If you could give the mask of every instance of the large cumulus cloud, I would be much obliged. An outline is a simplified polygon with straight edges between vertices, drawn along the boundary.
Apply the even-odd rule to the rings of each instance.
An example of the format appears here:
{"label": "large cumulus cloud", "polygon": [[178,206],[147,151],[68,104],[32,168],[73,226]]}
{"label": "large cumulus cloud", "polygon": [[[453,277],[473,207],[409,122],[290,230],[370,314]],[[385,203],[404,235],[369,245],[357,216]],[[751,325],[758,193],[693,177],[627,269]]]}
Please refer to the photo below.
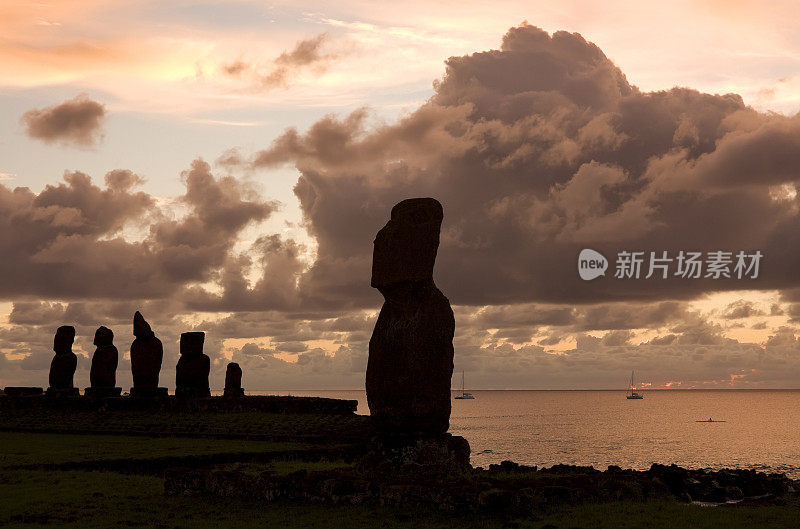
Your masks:
{"label": "large cumulus cloud", "polygon": [[[4,256],[0,263],[0,299],[13,300],[35,296],[47,299],[157,299],[167,297],[195,282],[208,281],[227,258],[241,230],[251,223],[266,219],[275,210],[276,204],[251,195],[239,181],[231,177],[214,177],[207,163],[197,159],[183,175],[187,192],[176,201],[186,212],[176,217],[157,205],[156,197],[132,189],[142,179],[127,170],[115,170],[106,175],[104,188],[94,184],[88,175],[80,172],[65,172],[63,183],[48,186],[38,194],[22,187],[11,189],[0,184],[0,243]],[[139,239],[123,236],[122,230],[131,224],[143,234]]]}
{"label": "large cumulus cloud", "polygon": [[[246,162],[252,167],[267,168],[293,163],[302,174],[294,190],[318,247],[317,259],[301,281],[300,296],[339,305],[364,306],[375,303],[364,280],[369,276],[371,241],[395,202],[411,196],[434,196],[444,204],[445,216],[437,275],[439,286],[456,303],[477,305],[535,301],[572,302],[689,299],[713,290],[790,288],[800,280],[798,197],[795,190],[800,168],[800,118],[754,112],[736,94],[712,95],[685,88],[646,93],[636,88],[601,50],[577,34],[558,32],[552,35],[525,24],[506,33],[500,49],[447,60],[445,77],[435,85],[435,95],[417,110],[392,124],[368,128],[366,110],[342,118],[327,116],[302,133],[292,128]],[[678,278],[622,281],[606,278],[585,284],[575,273],[577,253],[586,246],[599,250],[612,259],[622,250],[680,251],[759,250],[765,255],[758,279],[689,280]]]}

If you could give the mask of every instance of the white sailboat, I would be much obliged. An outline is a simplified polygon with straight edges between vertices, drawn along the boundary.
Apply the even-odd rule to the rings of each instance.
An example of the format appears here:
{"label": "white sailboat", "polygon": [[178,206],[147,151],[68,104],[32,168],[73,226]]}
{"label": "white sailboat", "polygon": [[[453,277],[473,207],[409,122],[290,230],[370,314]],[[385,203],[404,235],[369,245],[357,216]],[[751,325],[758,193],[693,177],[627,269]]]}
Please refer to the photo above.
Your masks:
{"label": "white sailboat", "polygon": [[631,379],[629,389],[630,393],[625,397],[628,399],[643,399],[643,395],[635,391],[634,380],[634,371],[632,371],[631,374]]}
{"label": "white sailboat", "polygon": [[462,369],[462,390],[460,395],[457,395],[453,398],[458,399],[472,399],[476,398],[470,393],[465,391],[464,380],[464,372]]}

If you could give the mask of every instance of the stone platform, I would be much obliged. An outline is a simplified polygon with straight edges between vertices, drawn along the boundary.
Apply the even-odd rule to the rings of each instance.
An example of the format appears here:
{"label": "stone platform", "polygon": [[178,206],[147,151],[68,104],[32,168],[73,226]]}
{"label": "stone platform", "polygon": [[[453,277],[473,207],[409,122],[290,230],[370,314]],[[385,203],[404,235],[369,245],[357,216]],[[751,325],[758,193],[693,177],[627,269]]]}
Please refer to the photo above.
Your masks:
{"label": "stone platform", "polygon": [[92,396],[75,396],[68,398],[49,397],[25,390],[17,392],[14,388],[6,388],[12,390],[0,398],[0,409],[49,409],[87,411],[102,409],[109,411],[148,410],[178,412],[254,412],[277,413],[301,413],[351,415],[355,413],[359,402],[355,400],[348,400],[313,397],[271,396],[246,396],[235,398],[227,398],[220,396],[190,399],[164,394],[151,398],[123,396],[98,397]]}

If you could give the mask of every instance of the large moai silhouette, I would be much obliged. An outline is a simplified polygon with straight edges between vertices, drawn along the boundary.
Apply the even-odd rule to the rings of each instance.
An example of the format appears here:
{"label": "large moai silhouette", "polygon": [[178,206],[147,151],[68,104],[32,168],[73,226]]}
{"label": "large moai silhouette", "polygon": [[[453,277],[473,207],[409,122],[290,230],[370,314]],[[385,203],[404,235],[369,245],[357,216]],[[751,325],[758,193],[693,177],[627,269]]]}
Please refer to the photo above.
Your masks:
{"label": "large moai silhouette", "polygon": [[77,356],[71,351],[75,336],[75,328],[72,326],[62,326],[57,329],[54,339],[54,344],[53,348],[56,353],[51,362],[49,374],[49,387],[47,393],[51,395],[63,396],[66,395],[71,396],[80,394],[76,388],[74,388],[73,380],[77,365]]}
{"label": "large moai silhouette", "polygon": [[166,395],[167,389],[158,387],[159,375],[163,358],[163,344],[155,335],[150,326],[138,310],[136,311],[133,320],[133,333],[135,338],[130,348],[131,365],[133,381],[133,387],[130,392],[132,396],[152,397],[158,395]]}
{"label": "large moai silhouette", "polygon": [[180,343],[180,357],[176,367],[176,386],[175,395],[179,397],[210,397],[209,375],[210,371],[210,358],[203,353],[204,332],[186,332],[181,334]]}
{"label": "large moai silhouette", "polygon": [[225,384],[223,396],[232,398],[237,397],[244,397],[244,391],[242,387],[242,370],[238,363],[232,362],[227,365],[226,369]]}
{"label": "large moai silhouette", "polygon": [[96,396],[100,397],[113,396],[118,396],[121,392],[121,388],[116,387],[116,372],[118,365],[118,350],[113,344],[113,332],[105,326],[101,326],[96,331],[93,343],[97,347],[92,358],[90,373],[90,381],[91,387],[85,390],[86,396]]}
{"label": "large moai silhouette", "polygon": [[370,414],[378,430],[386,433],[441,434],[448,430],[451,407],[451,380],[453,369],[454,316],[448,300],[436,286],[433,279],[433,270],[437,252],[443,213],[441,204],[433,198],[416,198],[402,201],[392,208],[390,221],[378,232],[374,242],[371,286],[378,289],[385,299],[369,343],[369,356],[366,375],[366,390]]}

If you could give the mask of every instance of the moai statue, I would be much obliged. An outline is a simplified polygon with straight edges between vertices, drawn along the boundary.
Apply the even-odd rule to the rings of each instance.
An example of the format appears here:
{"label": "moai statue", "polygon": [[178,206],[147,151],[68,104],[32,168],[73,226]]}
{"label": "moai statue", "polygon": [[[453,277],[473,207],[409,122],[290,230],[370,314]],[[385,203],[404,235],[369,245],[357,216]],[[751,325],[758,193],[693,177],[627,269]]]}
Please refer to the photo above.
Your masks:
{"label": "moai statue", "polygon": [[58,396],[79,396],[79,390],[73,386],[74,375],[77,365],[77,356],[71,351],[75,336],[75,328],[72,326],[62,326],[58,328],[54,338],[54,347],[55,355],[51,362],[49,376],[49,387],[47,391],[47,395]]}
{"label": "moai statue", "polygon": [[167,389],[159,386],[159,375],[163,358],[163,344],[155,335],[150,326],[138,310],[136,311],[133,321],[133,333],[135,338],[130,348],[131,366],[133,381],[133,387],[130,392],[132,397],[144,397],[167,396]]}
{"label": "moai statue", "polygon": [[101,326],[96,331],[93,344],[97,347],[92,359],[90,374],[90,379],[91,387],[85,389],[85,396],[106,397],[119,396],[122,388],[116,387],[116,370],[118,366],[118,350],[113,344],[113,332],[105,326]]}
{"label": "moai statue", "polygon": [[231,362],[227,366],[226,371],[224,392],[223,396],[232,398],[244,396],[244,391],[242,387],[242,370],[238,363]]}
{"label": "moai statue", "polygon": [[448,300],[434,284],[433,273],[443,215],[442,205],[431,197],[403,200],[392,208],[390,221],[377,233],[374,244],[371,286],[378,289],[385,298],[369,344],[369,356],[366,375],[366,393],[371,416],[379,430],[387,433],[442,434],[448,430],[451,407],[451,381],[453,366],[454,315]]}
{"label": "moai statue", "polygon": [[209,377],[210,369],[210,358],[203,353],[204,332],[187,332],[181,334],[180,343],[180,357],[176,367],[176,396],[192,398],[199,397],[210,397]]}

